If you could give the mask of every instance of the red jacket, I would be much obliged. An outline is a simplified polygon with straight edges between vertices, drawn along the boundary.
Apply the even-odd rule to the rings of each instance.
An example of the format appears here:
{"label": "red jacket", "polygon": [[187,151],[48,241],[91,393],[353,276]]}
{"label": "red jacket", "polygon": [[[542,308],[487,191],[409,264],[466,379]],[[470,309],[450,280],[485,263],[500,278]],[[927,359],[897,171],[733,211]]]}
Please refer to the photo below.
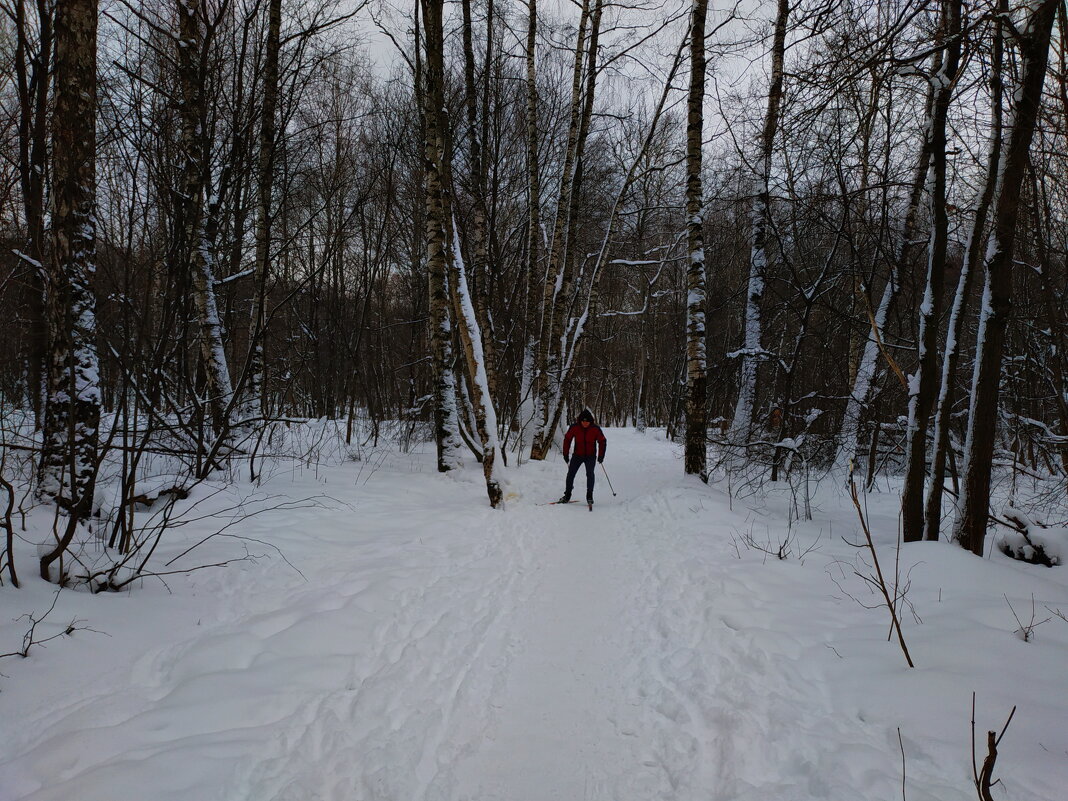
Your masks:
{"label": "red jacket", "polygon": [[572,441],[575,446],[574,454],[577,458],[597,455],[599,459],[603,459],[606,451],[606,439],[601,430],[596,424],[591,423],[585,430],[580,423],[575,423],[567,431],[564,439],[563,452],[565,459],[569,458]]}

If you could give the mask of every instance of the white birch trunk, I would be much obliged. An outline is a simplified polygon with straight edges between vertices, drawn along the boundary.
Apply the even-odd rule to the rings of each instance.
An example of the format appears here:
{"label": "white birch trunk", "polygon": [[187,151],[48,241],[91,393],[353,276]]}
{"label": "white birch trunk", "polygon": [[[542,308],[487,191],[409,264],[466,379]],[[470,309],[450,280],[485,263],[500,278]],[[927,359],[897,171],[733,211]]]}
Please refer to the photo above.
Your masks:
{"label": "white birch trunk", "polygon": [[223,343],[223,331],[216,303],[213,253],[207,232],[207,197],[209,165],[205,127],[207,98],[204,89],[204,76],[201,71],[203,43],[200,0],[177,0],[176,7],[179,22],[177,57],[184,166],[183,185],[181,199],[185,256],[188,260],[200,332],[200,346],[207,379],[206,393],[214,431],[219,435],[227,429],[233,391]]}
{"label": "white birch trunk", "polygon": [[730,457],[728,463],[744,457],[744,449],[752,433],[758,386],[759,365],[765,356],[762,344],[762,304],[768,264],[767,243],[770,209],[770,185],[772,157],[784,84],[785,43],[790,11],[790,0],[778,0],[771,51],[771,71],[767,105],[761,137],[759,158],[760,172],[756,178],[756,190],[750,215],[752,244],[746,306],[744,320],[744,344],[740,353],[742,360],[739,383],[739,391],[729,436]]}
{"label": "white birch trunk", "polygon": [[503,493],[495,472],[497,467],[496,463],[500,449],[496,411],[493,403],[481,334],[471,297],[466,276],[466,268],[459,245],[459,232],[453,217],[453,244],[452,253],[455,284],[453,288],[461,338],[464,348],[472,386],[472,403],[476,419],[477,430],[482,441],[483,453],[483,469],[491,505],[495,508],[502,504]]}
{"label": "white birch trunk", "polygon": [[447,226],[451,221],[446,199],[448,177],[444,157],[448,122],[444,106],[443,41],[443,0],[422,0],[425,56],[425,71],[416,75],[423,124],[426,201],[425,233],[430,311],[430,331],[434,385],[434,420],[439,472],[445,472],[460,467],[462,446],[459,430],[459,411],[457,407],[457,390],[453,369],[452,336],[449,308],[452,289],[449,276],[451,254]]}

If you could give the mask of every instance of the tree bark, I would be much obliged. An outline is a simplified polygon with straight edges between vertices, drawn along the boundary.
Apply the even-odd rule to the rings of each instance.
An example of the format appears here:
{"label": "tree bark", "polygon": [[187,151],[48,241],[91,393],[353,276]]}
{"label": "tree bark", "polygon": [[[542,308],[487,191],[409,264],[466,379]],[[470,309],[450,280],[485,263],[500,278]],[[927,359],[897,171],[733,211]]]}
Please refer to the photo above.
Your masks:
{"label": "tree bark", "polygon": [[182,263],[187,264],[191,274],[194,303],[197,311],[201,357],[206,379],[207,404],[211,412],[213,430],[218,436],[226,431],[233,392],[223,342],[223,330],[216,299],[214,247],[208,233],[208,205],[207,201],[209,168],[207,122],[207,99],[205,87],[201,0],[177,0],[176,7],[179,25],[177,48],[178,79],[180,92],[181,146],[184,163],[182,189],[178,204],[181,211]]}
{"label": "tree bark", "polygon": [[1006,328],[1011,307],[1012,269],[1022,181],[1029,156],[1029,150],[1041,103],[1053,21],[1059,0],[1041,0],[1030,6],[1030,15],[1018,29],[1016,40],[1021,63],[1019,84],[1015,91],[1016,103],[1006,127],[1009,132],[1000,161],[991,234],[984,263],[985,285],[981,310],[964,461],[960,513],[954,526],[954,539],[977,555],[983,555],[989,508],[991,468],[996,435],[1000,377]]}
{"label": "tree bark", "polygon": [[461,466],[461,448],[455,378],[453,373],[452,332],[449,309],[450,301],[447,273],[449,255],[444,194],[444,177],[441,172],[441,156],[445,151],[445,132],[442,128],[443,118],[443,83],[442,0],[420,0],[423,17],[422,30],[426,57],[417,80],[424,134],[424,163],[426,187],[426,208],[425,231],[429,292],[435,433],[439,472],[446,472]]}
{"label": "tree bark", "polygon": [[538,99],[536,68],[537,0],[528,0],[528,18],[525,59],[526,73],[526,162],[527,192],[527,247],[525,273],[527,282],[524,314],[525,336],[520,389],[520,425],[524,433],[540,419],[534,384],[535,360],[541,322],[541,306],[539,300],[545,280],[544,271],[539,268],[542,235],[541,210],[541,196],[538,118]]}
{"label": "tree bark", "polygon": [[707,480],[706,336],[705,323],[706,285],[703,225],[702,149],[703,141],[703,110],[706,68],[704,39],[708,0],[694,0],[690,36],[690,55],[691,67],[687,122],[686,183],[687,243],[688,256],[686,329],[687,335],[687,394],[686,401],[685,472]]}
{"label": "tree bark", "polygon": [[775,137],[778,126],[784,79],[785,41],[790,11],[790,0],[778,0],[771,52],[771,76],[765,117],[760,140],[759,161],[759,172],[756,178],[757,188],[750,211],[751,233],[750,270],[744,319],[744,338],[738,396],[729,437],[732,447],[743,449],[750,436],[757,397],[759,364],[765,358],[762,346],[762,303],[767,271],[767,234],[769,225],[771,164]]}
{"label": "tree bark", "polygon": [[66,530],[53,549],[40,558],[40,576],[51,581],[50,566],[66,550],[78,521],[89,517],[93,508],[101,402],[94,283],[96,263],[96,82],[97,0],[63,0],[56,15],[55,104],[52,134],[53,171],[52,212],[52,257],[49,261],[46,289],[49,330],[48,392],[40,471],[39,494],[52,499],[70,514]]}
{"label": "tree bark", "polygon": [[18,144],[18,165],[26,228],[26,249],[20,305],[25,315],[26,394],[38,427],[42,426],[46,403],[45,366],[48,337],[44,305],[44,276],[46,259],[45,190],[48,167],[48,103],[54,34],[53,17],[54,11],[48,0],[36,0],[38,32],[36,46],[33,53],[24,0],[17,0],[15,7],[15,80],[19,101]]}
{"label": "tree bark", "polygon": [[[556,400],[562,392],[562,354],[558,340],[563,328],[566,305],[563,290],[566,276],[574,193],[578,190],[576,177],[585,134],[588,130],[587,108],[592,112],[591,84],[587,83],[587,93],[584,104],[582,79],[586,49],[592,42],[595,50],[595,31],[591,30],[595,14],[588,0],[583,0],[572,74],[572,94],[568,134],[552,240],[550,246],[547,271],[542,290],[540,331],[537,344],[533,386],[537,424],[530,459],[543,460],[551,447],[558,418]],[[595,0],[599,10],[602,0]]]}
{"label": "tree bark", "polygon": [[263,70],[263,97],[259,133],[257,215],[255,241],[253,303],[246,399],[241,416],[246,417],[266,414],[266,365],[264,351],[266,291],[269,274],[274,157],[277,123],[281,13],[281,0],[270,0],[268,10],[268,28]]}
{"label": "tree bark", "polygon": [[926,137],[930,158],[928,185],[931,233],[929,238],[926,286],[921,306],[918,339],[918,364],[909,386],[909,411],[906,447],[906,473],[901,503],[903,540],[909,542],[922,540],[924,525],[924,493],[927,474],[927,429],[938,389],[938,337],[943,301],[949,229],[946,195],[947,173],[947,117],[955,85],[961,50],[961,0],[943,0],[940,34],[945,46],[940,67],[931,78],[934,88],[934,99]]}
{"label": "tree bark", "polygon": [[[997,179],[1002,142],[1002,61],[1003,37],[999,26],[995,34],[990,83],[992,95],[991,104],[991,141],[987,161],[986,182],[975,212],[950,315],[947,338],[935,415],[931,476],[925,505],[923,540],[938,541],[941,527],[941,515],[947,460],[950,448],[951,413],[954,400],[954,378],[959,361],[966,309],[984,238],[984,233]],[[1000,12],[1007,12],[1007,0],[999,0]]]}
{"label": "tree bark", "polygon": [[[487,199],[487,161],[485,157],[485,123],[479,124],[479,108],[474,56],[471,5],[471,0],[462,0],[464,61],[465,65],[465,104],[467,112],[470,180],[472,200],[472,237],[471,294],[484,357],[483,363],[490,393],[495,396],[497,382],[495,366],[496,352],[490,306],[490,283],[493,272],[490,257],[488,229],[489,205]],[[494,0],[488,0],[487,9],[485,62],[483,73],[482,118],[488,113],[489,76],[491,71],[493,51]]]}

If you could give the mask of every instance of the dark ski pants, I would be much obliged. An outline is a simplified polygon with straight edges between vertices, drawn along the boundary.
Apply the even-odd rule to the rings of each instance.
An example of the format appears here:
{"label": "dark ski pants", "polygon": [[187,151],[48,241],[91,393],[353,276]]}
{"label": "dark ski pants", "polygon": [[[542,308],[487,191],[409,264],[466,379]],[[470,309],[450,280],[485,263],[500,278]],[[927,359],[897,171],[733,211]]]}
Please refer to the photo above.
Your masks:
{"label": "dark ski pants", "polygon": [[573,491],[574,479],[580,467],[585,464],[587,480],[587,499],[592,499],[595,480],[595,468],[597,461],[595,455],[581,457],[572,456],[569,463],[565,488],[565,494],[569,499]]}

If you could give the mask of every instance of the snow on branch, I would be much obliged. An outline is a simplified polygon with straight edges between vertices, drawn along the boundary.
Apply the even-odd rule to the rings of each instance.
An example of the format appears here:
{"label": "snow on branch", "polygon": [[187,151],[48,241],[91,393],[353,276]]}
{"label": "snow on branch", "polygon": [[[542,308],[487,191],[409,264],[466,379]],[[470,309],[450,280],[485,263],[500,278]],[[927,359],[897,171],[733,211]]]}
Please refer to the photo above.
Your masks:
{"label": "snow on branch", "polygon": [[1049,567],[1063,564],[1068,548],[1068,529],[1046,527],[1036,523],[1021,511],[1010,507],[1002,515],[1014,529],[999,535],[996,540],[996,547],[1005,554],[1015,559]]}

